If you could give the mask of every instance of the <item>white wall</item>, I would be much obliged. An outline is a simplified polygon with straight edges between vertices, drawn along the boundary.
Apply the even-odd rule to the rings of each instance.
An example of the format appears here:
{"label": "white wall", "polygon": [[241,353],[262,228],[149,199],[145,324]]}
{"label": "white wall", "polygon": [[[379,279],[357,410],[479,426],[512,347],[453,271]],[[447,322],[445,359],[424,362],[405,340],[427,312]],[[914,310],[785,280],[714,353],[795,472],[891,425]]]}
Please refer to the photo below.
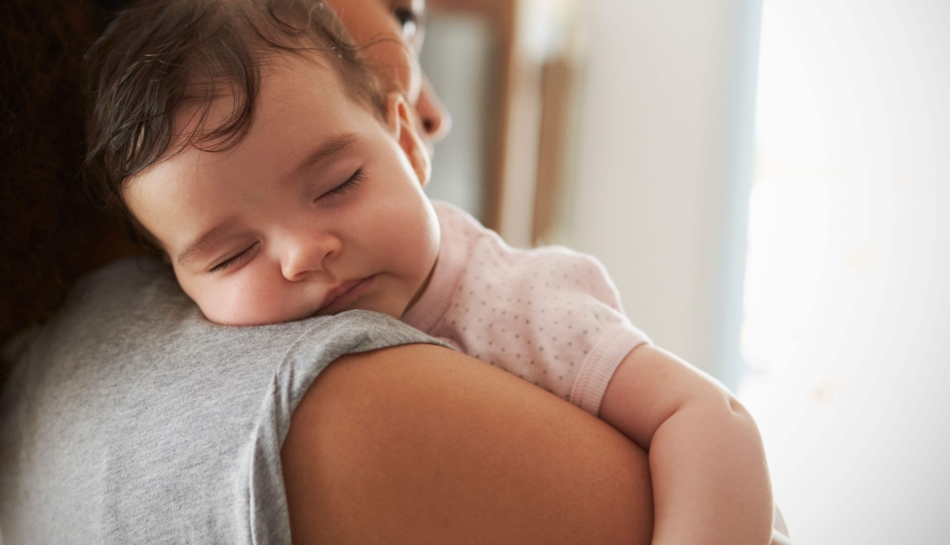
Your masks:
{"label": "white wall", "polygon": [[764,435],[777,500],[785,511],[796,545],[870,544],[942,544],[950,542],[950,468],[950,395],[950,62],[950,2],[942,0],[765,0],[759,106],[759,170],[753,195],[744,349],[755,369],[740,389],[740,399],[754,414]]}
{"label": "white wall", "polygon": [[591,0],[586,3],[589,47],[582,103],[578,158],[567,243],[599,257],[614,277],[629,316],[658,343],[734,386],[739,371],[738,350],[747,201],[751,175],[756,54],[761,1],[755,0]]}
{"label": "white wall", "polygon": [[426,41],[433,46],[422,48],[420,61],[424,71],[452,116],[453,123],[451,132],[437,147],[433,159],[431,180],[426,189],[427,194],[432,198],[454,203],[482,220],[486,198],[485,187],[487,164],[485,160],[488,126],[485,113],[491,100],[492,85],[490,68],[493,58],[491,29],[486,21],[472,15],[433,12],[427,27]]}

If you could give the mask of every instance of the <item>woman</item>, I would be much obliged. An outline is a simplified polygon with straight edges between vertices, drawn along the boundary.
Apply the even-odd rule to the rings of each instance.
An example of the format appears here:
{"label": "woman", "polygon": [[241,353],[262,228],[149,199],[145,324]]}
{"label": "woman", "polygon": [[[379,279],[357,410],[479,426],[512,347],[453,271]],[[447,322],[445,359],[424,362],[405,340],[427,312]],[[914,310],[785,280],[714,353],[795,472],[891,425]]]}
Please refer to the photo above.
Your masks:
{"label": "woman", "polygon": [[[4,357],[17,363],[9,382],[0,419],[0,524],[6,545],[24,542],[265,542],[324,543],[647,543],[652,528],[652,502],[645,454],[606,425],[525,382],[439,346],[397,322],[362,312],[263,328],[220,328],[206,323],[164,269],[149,260],[125,260],[99,270],[81,283],[65,306],[45,326],[8,344]],[[421,3],[374,0],[333,0],[329,3],[348,27],[387,80],[414,101],[422,127],[436,140],[448,129],[447,117],[417,70]],[[31,265],[33,271],[57,271],[35,286],[68,286],[78,274],[126,252],[113,230],[66,189],[65,195],[30,207],[52,210],[49,218],[74,217],[70,226],[43,224],[23,206],[9,211],[23,233],[38,228],[78,245],[73,256],[54,251]],[[72,67],[96,19],[89,6],[24,1],[4,10],[30,11],[50,26],[40,37],[62,53],[55,66]],[[59,161],[44,194],[64,188],[78,162],[76,119],[65,106],[64,132],[52,132],[57,116],[48,121],[49,157]],[[70,102],[75,73],[68,70],[53,82],[35,81],[34,89],[47,92],[45,104],[34,94],[4,87],[4,103],[12,115],[26,110],[43,120],[43,108]],[[25,288],[11,304],[31,309],[6,326],[9,331],[44,319],[59,297],[32,304]],[[12,125],[14,166],[42,164],[22,142],[42,127],[18,122]],[[39,50],[31,37],[8,46],[22,56]],[[16,198],[33,187],[16,179],[3,181]],[[4,243],[28,255],[30,240],[13,238]],[[45,77],[27,64],[18,72],[31,81]],[[90,242],[109,251],[89,256]],[[23,18],[4,24],[4,29],[19,27]],[[17,282],[29,269],[6,277]]]}

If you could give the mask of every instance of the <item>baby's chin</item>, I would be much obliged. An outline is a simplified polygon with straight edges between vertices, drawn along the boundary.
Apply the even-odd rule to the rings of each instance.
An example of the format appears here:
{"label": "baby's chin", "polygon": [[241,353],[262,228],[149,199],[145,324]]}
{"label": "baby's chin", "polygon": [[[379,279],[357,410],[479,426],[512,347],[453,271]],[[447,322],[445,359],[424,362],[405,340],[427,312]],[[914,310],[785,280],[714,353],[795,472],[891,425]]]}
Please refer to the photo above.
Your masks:
{"label": "baby's chin", "polygon": [[317,315],[316,310],[307,312],[293,313],[282,313],[278,312],[262,313],[250,313],[246,312],[240,313],[225,312],[220,309],[212,308],[207,309],[199,305],[200,309],[206,320],[214,324],[223,326],[242,327],[264,326],[303,320]]}

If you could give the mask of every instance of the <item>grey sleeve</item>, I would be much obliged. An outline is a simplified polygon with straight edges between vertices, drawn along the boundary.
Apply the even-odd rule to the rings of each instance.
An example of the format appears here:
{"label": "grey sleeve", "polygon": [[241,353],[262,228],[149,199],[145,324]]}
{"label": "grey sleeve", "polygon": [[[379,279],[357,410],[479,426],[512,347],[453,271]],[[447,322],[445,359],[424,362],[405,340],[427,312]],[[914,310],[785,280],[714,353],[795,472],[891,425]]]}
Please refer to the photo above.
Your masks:
{"label": "grey sleeve", "polygon": [[276,544],[291,542],[279,454],[295,407],[322,369],[342,355],[410,343],[439,343],[422,333],[384,315],[361,311],[264,327],[223,327],[208,323],[180,289],[167,268],[151,260],[128,260],[108,267],[89,277],[71,296],[65,308],[50,322],[6,349],[15,366],[0,401],[0,528],[3,545],[92,543],[141,544],[183,543]]}
{"label": "grey sleeve", "polygon": [[361,311],[353,311],[336,316],[334,321],[322,330],[320,336],[306,335],[288,353],[274,377],[255,426],[251,451],[244,461],[248,464],[247,469],[238,472],[248,478],[243,496],[247,498],[248,526],[254,535],[252,543],[290,543],[289,522],[280,462],[280,448],[288,432],[291,415],[314,380],[328,364],[344,354],[358,353],[393,346],[422,342],[445,345],[406,325],[380,314]]}

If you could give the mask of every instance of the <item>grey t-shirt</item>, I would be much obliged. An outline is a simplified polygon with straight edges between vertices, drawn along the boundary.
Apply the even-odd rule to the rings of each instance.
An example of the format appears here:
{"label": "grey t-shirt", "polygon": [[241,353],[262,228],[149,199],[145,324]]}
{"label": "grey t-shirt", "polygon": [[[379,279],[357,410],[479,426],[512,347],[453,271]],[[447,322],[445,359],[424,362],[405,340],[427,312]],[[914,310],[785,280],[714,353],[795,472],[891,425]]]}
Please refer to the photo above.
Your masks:
{"label": "grey t-shirt", "polygon": [[435,342],[432,338],[384,315],[360,311],[280,325],[244,328],[216,326],[206,321],[177,285],[167,268],[152,260],[129,260],[113,264],[89,277],[75,290],[65,308],[46,326],[12,342],[5,355],[16,364],[0,403],[0,526],[4,545],[90,543],[274,544],[291,542],[279,454],[292,414],[302,396],[324,367],[342,355],[409,343]]}

